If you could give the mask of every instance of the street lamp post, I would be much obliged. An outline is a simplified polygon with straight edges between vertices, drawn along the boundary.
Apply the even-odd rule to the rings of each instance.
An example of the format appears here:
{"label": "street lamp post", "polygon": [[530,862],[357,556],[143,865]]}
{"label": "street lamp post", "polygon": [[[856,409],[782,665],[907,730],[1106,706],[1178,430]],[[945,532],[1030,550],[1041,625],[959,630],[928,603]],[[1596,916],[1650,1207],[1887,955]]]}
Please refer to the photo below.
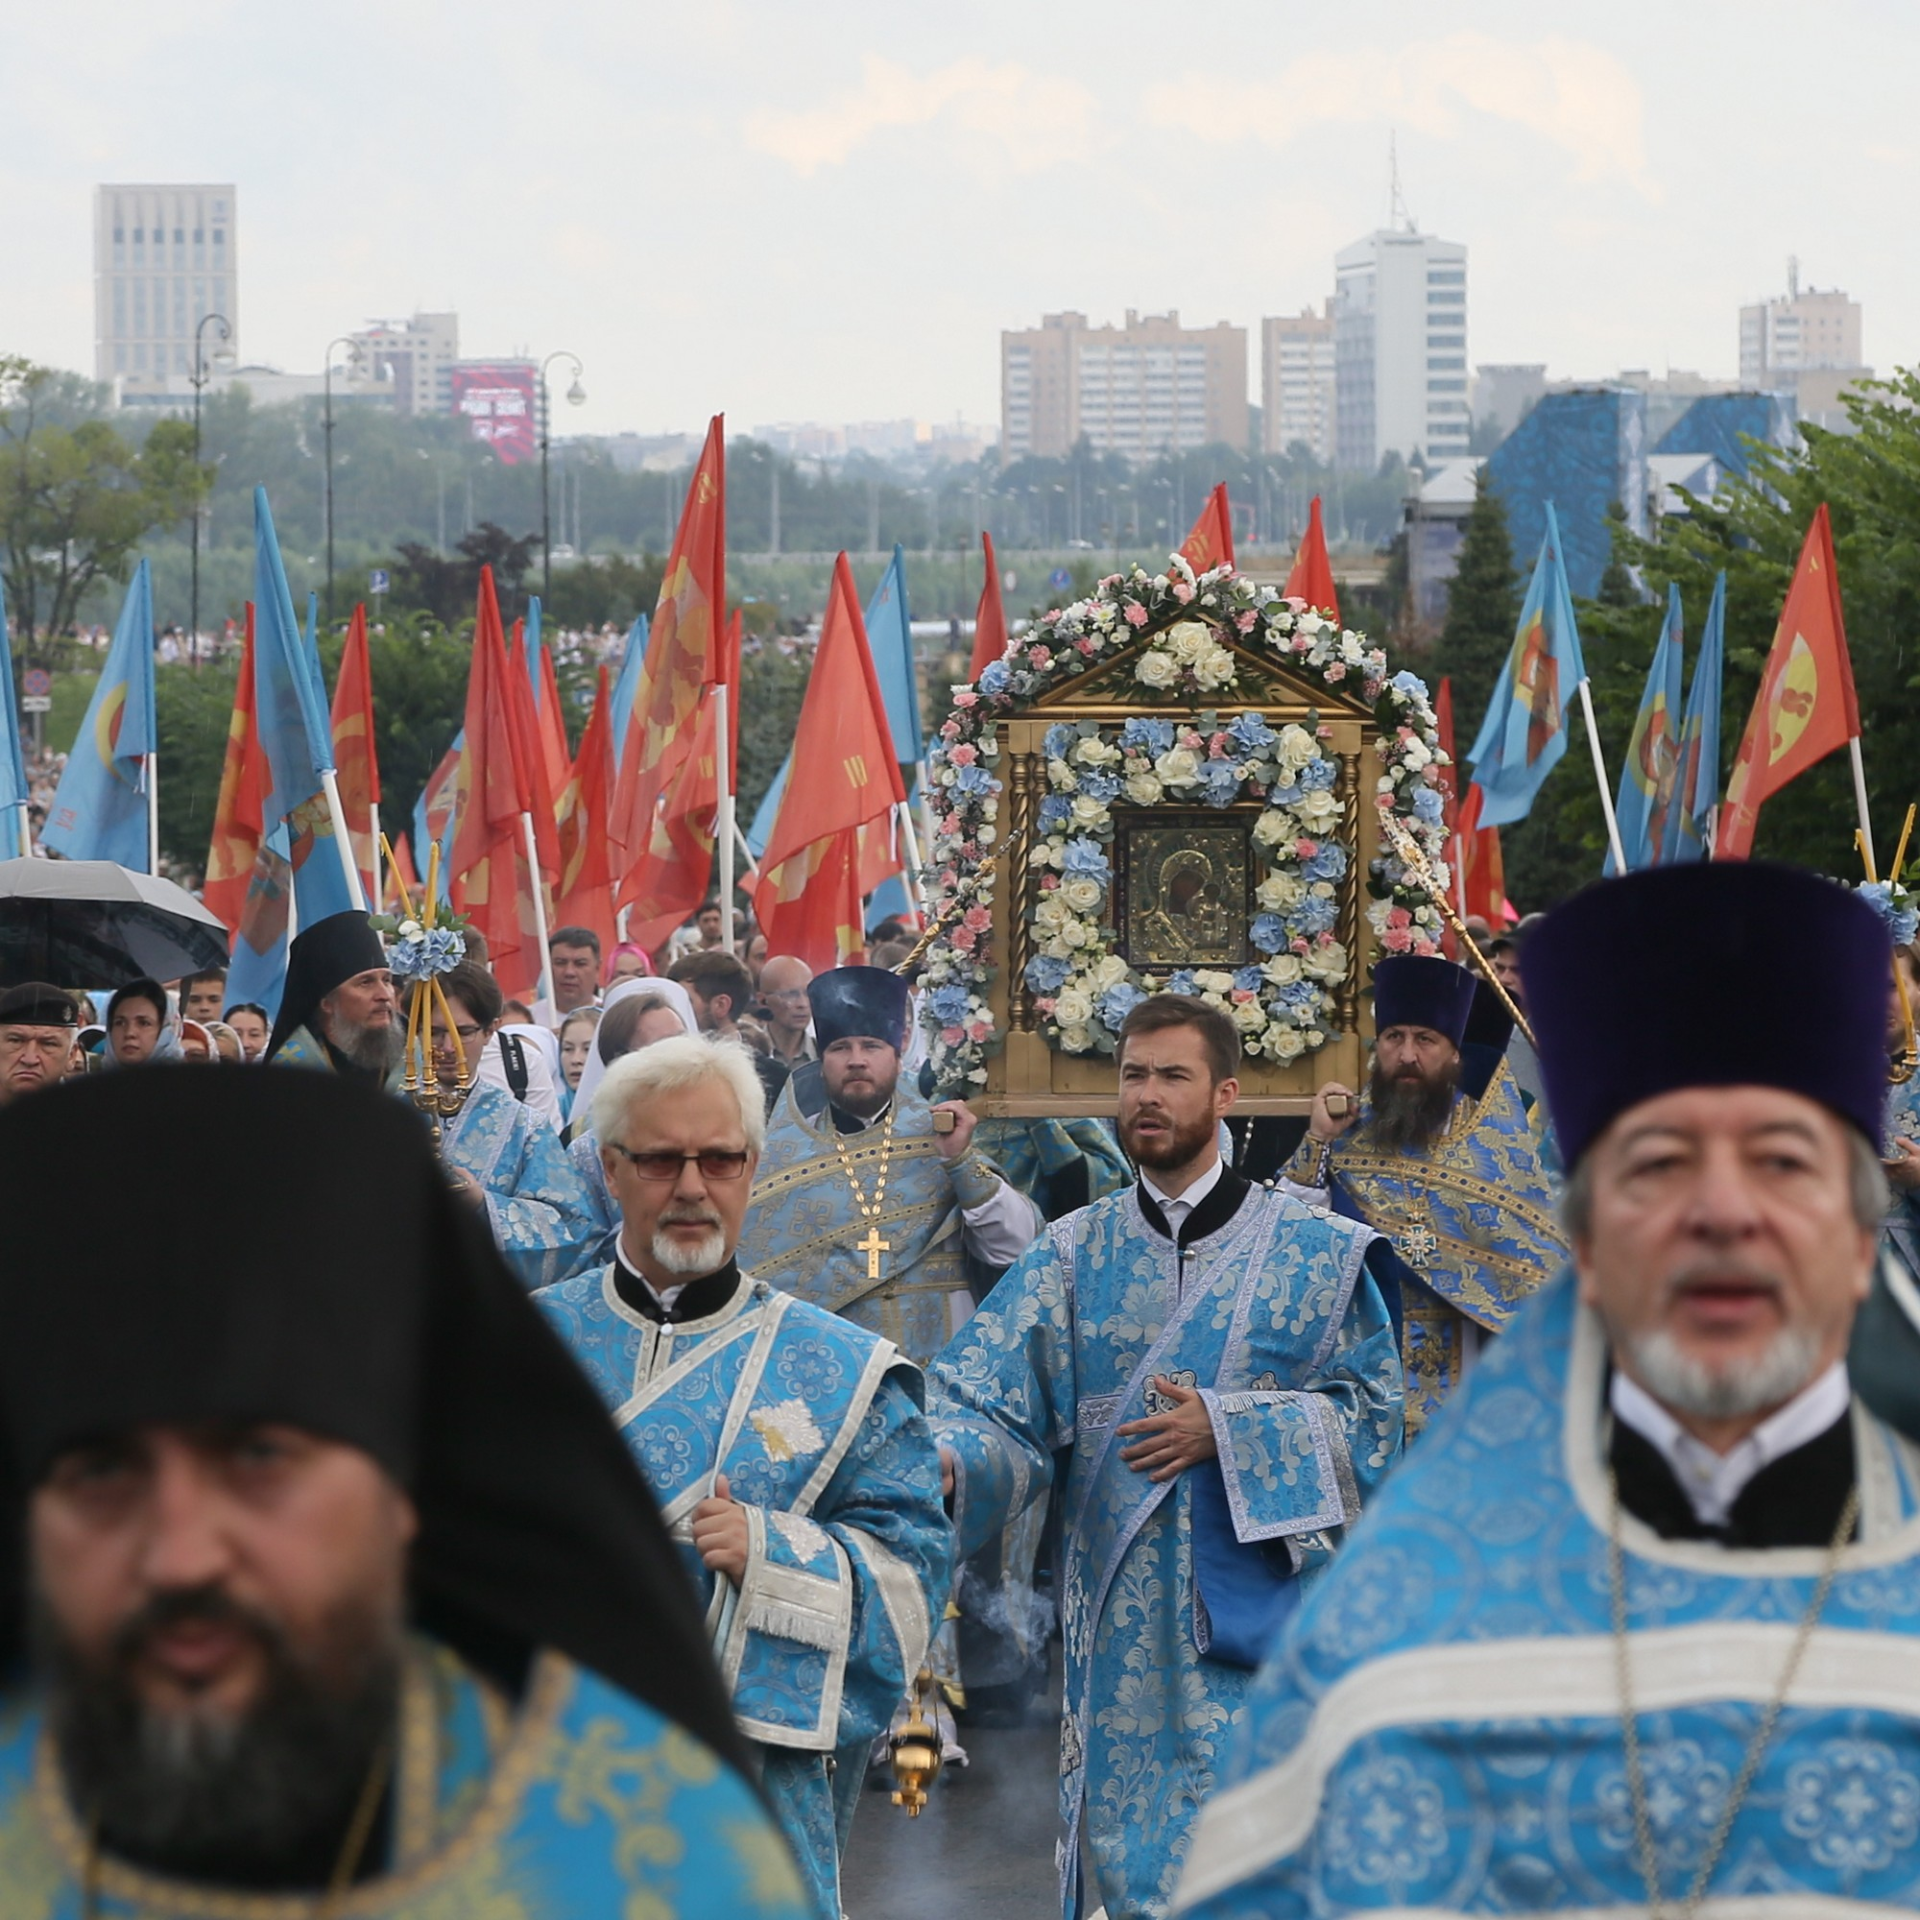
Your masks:
{"label": "street lamp post", "polygon": [[[231,328],[225,317],[217,313],[202,315],[195,328],[193,369],[190,378],[194,393],[193,416],[193,460],[197,481],[201,468],[201,394],[209,375],[204,348],[204,331],[210,323],[217,326],[222,341],[231,339]],[[199,625],[199,572],[198,567],[202,505],[196,497],[191,534],[190,657],[197,665]]]}
{"label": "street lamp post", "polygon": [[542,500],[543,508],[543,599],[551,599],[551,527],[549,470],[550,448],[550,399],[548,387],[548,369],[554,360],[563,359],[572,362],[574,376],[566,397],[571,405],[580,405],[587,397],[581,382],[582,364],[577,355],[565,350],[560,350],[546,356],[540,367]]}
{"label": "street lamp post", "polygon": [[351,355],[354,343],[349,337],[341,336],[329,341],[324,355],[323,394],[325,553],[326,557],[325,610],[326,622],[330,625],[334,616],[334,512],[333,489],[333,418],[331,394],[332,356],[334,346],[345,346]]}

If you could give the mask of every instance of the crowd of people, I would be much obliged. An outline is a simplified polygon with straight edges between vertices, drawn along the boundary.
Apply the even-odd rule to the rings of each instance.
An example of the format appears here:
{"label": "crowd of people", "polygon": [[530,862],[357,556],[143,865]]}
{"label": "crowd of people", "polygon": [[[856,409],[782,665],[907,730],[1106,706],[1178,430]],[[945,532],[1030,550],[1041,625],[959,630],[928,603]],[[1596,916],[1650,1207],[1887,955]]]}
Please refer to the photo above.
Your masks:
{"label": "crowd of people", "polygon": [[[871,929],[868,962],[815,973],[706,905],[660,955],[556,929],[542,999],[509,1001],[477,944],[429,983],[354,913],[303,930],[277,1012],[228,1005],[218,972],[84,996],[30,982],[0,998],[0,1179],[29,1225],[0,1274],[0,1480],[26,1544],[34,1612],[10,1623],[27,1671],[0,1731],[0,1875],[32,1874],[48,1916],[186,1911],[190,1890],[351,1898],[351,1911],[840,1913],[840,1864],[863,1792],[923,1705],[946,1765],[965,1766],[968,1715],[1035,1695],[1057,1632],[1062,1662],[1059,1910],[1120,1920],[1399,1911],[1896,1911],[1920,1899],[1920,1708],[1905,1692],[1920,1586],[1920,1085],[1913,1071],[1911,917],[1890,892],[1724,862],[1612,880],[1453,959],[1389,954],[1373,967],[1366,1083],[1324,1082],[1293,1117],[1237,1113],[1240,1034],[1218,1007],[1170,992],[1140,998],[1118,1032],[1115,1117],[983,1118],[923,1075],[905,929]],[[37,1200],[78,1154],[132,1157],[124,1207],[78,1253]],[[209,1250],[179,1168],[212,1152],[231,1176],[230,1232]],[[268,1066],[248,1076],[124,1072],[181,1062]]]}

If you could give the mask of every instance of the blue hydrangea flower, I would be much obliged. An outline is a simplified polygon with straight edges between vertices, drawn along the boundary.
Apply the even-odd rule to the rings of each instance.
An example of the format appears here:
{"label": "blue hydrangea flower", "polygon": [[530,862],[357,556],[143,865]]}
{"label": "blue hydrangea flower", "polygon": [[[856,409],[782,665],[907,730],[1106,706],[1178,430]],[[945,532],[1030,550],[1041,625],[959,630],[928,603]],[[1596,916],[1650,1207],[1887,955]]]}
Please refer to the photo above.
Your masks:
{"label": "blue hydrangea flower", "polygon": [[1064,793],[1049,793],[1041,801],[1038,813],[1038,824],[1042,832],[1050,833],[1065,827],[1070,817],[1070,801]]}
{"label": "blue hydrangea flower", "polygon": [[983,797],[991,792],[994,783],[986,768],[977,764],[957,768],[951,790],[956,796],[969,797]]}
{"label": "blue hydrangea flower", "polygon": [[1271,954],[1281,950],[1289,943],[1285,925],[1278,913],[1266,912],[1258,915],[1249,923],[1248,938],[1260,951]]}
{"label": "blue hydrangea flower", "polygon": [[1182,968],[1175,971],[1167,981],[1165,991],[1176,994],[1193,995],[1198,994],[1198,985],[1192,969]]}
{"label": "blue hydrangea flower", "polygon": [[1006,691],[1010,682],[1010,670],[1003,660],[993,660],[986,665],[979,676],[978,687],[980,692],[990,695],[996,695]]}
{"label": "blue hydrangea flower", "polygon": [[1245,754],[1257,753],[1275,743],[1278,736],[1257,713],[1243,712],[1230,723],[1226,730],[1231,740]]}
{"label": "blue hydrangea flower", "polygon": [[1109,879],[1110,869],[1107,855],[1097,841],[1084,836],[1078,836],[1068,841],[1064,850],[1063,871],[1071,875],[1096,878],[1104,883]]}
{"label": "blue hydrangea flower", "polygon": [[1322,841],[1317,853],[1303,863],[1302,871],[1308,880],[1336,881],[1343,877],[1348,868],[1348,857],[1344,848],[1333,841]]}
{"label": "blue hydrangea flower", "polygon": [[1298,777],[1300,787],[1304,790],[1317,790],[1330,791],[1335,783],[1337,769],[1332,762],[1323,757],[1310,762],[1301,772]]}
{"label": "blue hydrangea flower", "polygon": [[1066,981],[1070,968],[1067,960],[1047,955],[1036,955],[1029,962],[1025,971],[1025,982],[1029,989],[1037,994],[1048,996],[1056,994]]}
{"label": "blue hydrangea flower", "polygon": [[1410,671],[1404,670],[1394,675],[1390,684],[1393,689],[1414,696],[1425,696],[1428,690],[1421,677]]}
{"label": "blue hydrangea flower", "polygon": [[1119,777],[1111,773],[1097,770],[1088,770],[1081,774],[1078,783],[1078,790],[1082,795],[1106,804],[1112,802],[1122,791],[1122,783]]}
{"label": "blue hydrangea flower", "polygon": [[942,1026],[952,1026],[964,1023],[968,1017],[970,1009],[970,995],[964,984],[950,983],[935,990],[928,997],[928,1005]]}
{"label": "blue hydrangea flower", "polygon": [[1415,817],[1424,823],[1437,825],[1442,821],[1444,813],[1443,797],[1438,790],[1424,785],[1415,789],[1412,800],[1412,810]]}
{"label": "blue hydrangea flower", "polygon": [[1175,737],[1174,724],[1169,720],[1145,717],[1135,717],[1127,721],[1122,728],[1120,738],[1123,747],[1147,751],[1155,755],[1172,749]]}
{"label": "blue hydrangea flower", "polygon": [[1296,1014],[1310,1010],[1318,1004],[1319,990],[1311,981],[1299,980],[1279,989],[1278,1001],[1288,1012]]}
{"label": "blue hydrangea flower", "polygon": [[1043,749],[1047,759],[1066,759],[1079,738],[1077,729],[1065,723],[1057,723],[1048,728],[1044,737]]}
{"label": "blue hydrangea flower", "polygon": [[1147,996],[1130,982],[1121,982],[1103,992],[1096,1003],[1096,1010],[1103,1023],[1111,1030],[1117,1031],[1129,1012]]}
{"label": "blue hydrangea flower", "polygon": [[1231,763],[1222,760],[1204,762],[1200,776],[1201,794],[1207,804],[1216,807],[1224,807],[1233,803],[1238,793],[1238,781]]}
{"label": "blue hydrangea flower", "polygon": [[1275,786],[1269,790],[1268,804],[1277,807],[1291,807],[1297,805],[1302,796],[1303,788],[1297,782]]}
{"label": "blue hydrangea flower", "polygon": [[1289,923],[1294,933],[1308,937],[1314,936],[1333,927],[1337,918],[1337,905],[1334,899],[1310,895],[1292,913]]}
{"label": "blue hydrangea flower", "polygon": [[1876,913],[1888,930],[1891,941],[1896,947],[1911,945],[1920,927],[1920,913],[1913,908],[1894,904],[1891,886],[1888,882],[1860,883],[1857,893]]}
{"label": "blue hydrangea flower", "polygon": [[1256,965],[1247,965],[1235,971],[1233,978],[1233,983],[1236,990],[1242,991],[1259,992],[1264,984],[1264,978],[1260,967]]}

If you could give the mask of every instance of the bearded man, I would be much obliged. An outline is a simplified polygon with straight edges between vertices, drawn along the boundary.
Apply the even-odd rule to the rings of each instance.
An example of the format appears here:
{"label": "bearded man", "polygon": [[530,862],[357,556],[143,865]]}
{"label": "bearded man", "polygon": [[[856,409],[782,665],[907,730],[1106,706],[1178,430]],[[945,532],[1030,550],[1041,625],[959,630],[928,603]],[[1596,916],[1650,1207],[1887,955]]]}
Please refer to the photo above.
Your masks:
{"label": "bearded man", "polygon": [[[454,1196],[416,1118],[342,1075],[104,1074],[0,1113],[0,1207],[9,1223],[0,1299],[0,1903],[9,1920],[119,1920],[256,1915],[422,1920],[426,1914],[588,1920],[635,1913],[798,1920],[811,1909],[761,1803],[659,1511],[587,1383]],[[100,1155],[115,1167],[115,1198],[78,1238],[45,1199]],[[221,1169],[220,1231],[208,1233],[203,1170]]]}
{"label": "bearded man", "polygon": [[271,1063],[335,1071],[378,1088],[397,1078],[403,1067],[404,1035],[397,994],[382,943],[365,913],[349,910],[324,918],[300,933],[290,946],[286,986],[265,1058]]}
{"label": "bearded man", "polygon": [[1598,883],[1550,914],[1529,938],[1522,963],[1554,1117],[1570,1171],[1564,1205],[1573,1258],[1470,1374],[1449,1417],[1411,1454],[1261,1671],[1218,1792],[1201,1818],[1180,1900],[1203,1920],[1288,1920],[1368,1914],[1827,1916],[1912,1913],[1920,1876],[1920,1455],[1855,1398],[1845,1354],[1874,1266],[1887,1187],[1880,1167],[1888,942],[1866,906],[1819,876],[1740,861],[1661,867]]}
{"label": "bearded man", "polygon": [[1061,1912],[1069,1918],[1103,1904],[1111,1920],[1166,1913],[1191,1829],[1258,1660],[1308,1580],[1324,1566],[1400,1449],[1401,1369],[1388,1304],[1368,1264],[1374,1232],[1239,1177],[1219,1158],[1218,1125],[1237,1097],[1238,1029],[1201,1000],[1165,993],[1142,1000],[1123,1022],[1118,1045],[1120,1141],[1141,1171],[1137,1184],[1053,1223],[930,1367],[930,1414],[944,1453],[961,1552],[973,1552],[1060,1479],[1063,1532],[1059,1561],[1065,1668],[1061,1761]]}
{"label": "bearded man", "polygon": [[1391,1239],[1397,1264],[1408,1439],[1417,1435],[1465,1373],[1486,1337],[1502,1330],[1516,1307],[1555,1271],[1567,1251],[1555,1219],[1553,1189],[1511,1070],[1501,1061],[1478,1092],[1462,1085],[1462,1047],[1475,1006],[1475,976],[1441,958],[1401,955],[1382,958],[1374,974],[1375,1042],[1366,1099],[1334,1081],[1317,1090],[1308,1129],[1284,1182],[1297,1197],[1365,1222]]}

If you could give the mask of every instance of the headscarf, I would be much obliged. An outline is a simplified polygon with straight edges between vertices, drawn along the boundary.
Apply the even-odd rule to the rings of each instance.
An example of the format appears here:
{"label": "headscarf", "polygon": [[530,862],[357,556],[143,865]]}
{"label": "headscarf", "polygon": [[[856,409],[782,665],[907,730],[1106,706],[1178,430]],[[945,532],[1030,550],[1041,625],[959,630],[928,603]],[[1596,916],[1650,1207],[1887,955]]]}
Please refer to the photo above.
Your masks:
{"label": "headscarf", "polygon": [[[416,1624],[512,1687],[537,1649],[552,1648],[652,1706],[740,1766],[745,1756],[677,1555],[638,1467],[585,1377],[502,1263],[482,1222],[455,1203],[426,1132],[406,1107],[336,1075],[130,1073],[69,1083],[0,1112],[0,1207],[11,1225],[0,1277],[0,1667],[25,1650],[24,1505],[56,1457],[76,1442],[143,1424],[286,1423],[362,1449],[411,1497],[421,1524],[410,1558]],[[116,1167],[116,1201],[79,1237],[45,1196],[61,1190],[76,1161],[107,1156]],[[219,1234],[208,1234],[196,1171],[218,1165],[228,1192]]]}
{"label": "headscarf", "polygon": [[622,942],[613,946],[607,957],[603,984],[612,984],[615,980],[613,969],[615,961],[623,955],[637,955],[642,964],[642,974],[632,977],[645,978],[653,976],[653,969],[650,957],[645,948],[634,942]]}
{"label": "headscarf", "polygon": [[350,978],[387,965],[386,953],[365,912],[348,910],[323,918],[301,932],[290,945],[286,986],[265,1055],[270,1062],[296,1030],[312,1025],[322,1000]]}
{"label": "headscarf", "polygon": [[[680,1016],[688,1033],[697,1034],[701,1029],[690,997],[682,984],[660,976],[644,976],[619,983],[608,991],[602,1002],[602,1026],[608,1011],[625,999],[640,995],[651,995],[668,1003]],[[583,1129],[590,1114],[593,1094],[608,1068],[597,1045],[589,1053],[570,1111],[579,1118]]]}

